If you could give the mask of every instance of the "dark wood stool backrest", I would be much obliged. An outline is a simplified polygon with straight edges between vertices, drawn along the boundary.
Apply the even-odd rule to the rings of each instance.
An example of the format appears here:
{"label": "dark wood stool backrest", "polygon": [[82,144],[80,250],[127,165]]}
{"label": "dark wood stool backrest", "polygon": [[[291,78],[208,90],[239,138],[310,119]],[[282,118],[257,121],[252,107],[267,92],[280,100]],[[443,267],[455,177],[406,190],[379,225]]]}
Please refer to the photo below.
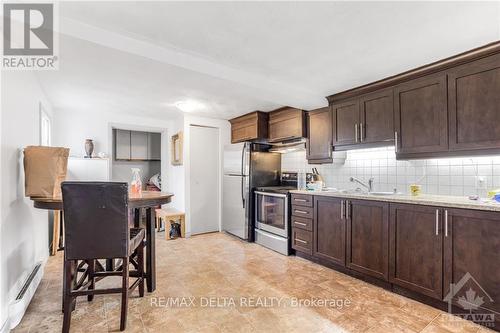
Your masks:
{"label": "dark wood stool backrest", "polygon": [[128,183],[108,182],[62,182],[63,205],[65,225],[65,256],[66,260],[79,259],[99,259],[127,257],[129,253],[128,198]]}

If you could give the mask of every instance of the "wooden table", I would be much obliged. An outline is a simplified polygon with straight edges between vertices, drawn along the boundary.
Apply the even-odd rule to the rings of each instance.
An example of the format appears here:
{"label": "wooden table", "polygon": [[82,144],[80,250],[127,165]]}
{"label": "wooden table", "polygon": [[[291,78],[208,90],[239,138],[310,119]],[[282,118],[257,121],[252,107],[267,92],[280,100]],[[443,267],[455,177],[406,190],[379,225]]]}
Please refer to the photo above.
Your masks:
{"label": "wooden table", "polygon": [[[153,292],[156,288],[156,272],[155,249],[155,207],[171,202],[173,194],[164,192],[152,191],[143,191],[141,195],[129,194],[129,208],[134,210],[134,223],[135,227],[139,226],[141,209],[146,209],[146,282],[148,292]],[[54,210],[63,211],[63,203],[62,198],[30,198],[33,200],[35,208],[50,210]],[[112,261],[110,259],[107,263],[107,269],[113,269]]]}

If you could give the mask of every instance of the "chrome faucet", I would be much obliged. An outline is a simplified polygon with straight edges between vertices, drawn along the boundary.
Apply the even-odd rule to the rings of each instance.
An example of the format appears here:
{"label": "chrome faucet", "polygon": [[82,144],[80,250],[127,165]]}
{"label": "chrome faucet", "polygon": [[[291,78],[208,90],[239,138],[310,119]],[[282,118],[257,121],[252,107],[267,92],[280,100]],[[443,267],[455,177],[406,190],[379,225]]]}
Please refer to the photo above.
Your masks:
{"label": "chrome faucet", "polygon": [[361,185],[367,189],[369,193],[373,191],[373,186],[374,178],[369,178],[368,183],[369,184],[367,184],[359,179],[354,177],[350,177],[350,182],[355,182]]}

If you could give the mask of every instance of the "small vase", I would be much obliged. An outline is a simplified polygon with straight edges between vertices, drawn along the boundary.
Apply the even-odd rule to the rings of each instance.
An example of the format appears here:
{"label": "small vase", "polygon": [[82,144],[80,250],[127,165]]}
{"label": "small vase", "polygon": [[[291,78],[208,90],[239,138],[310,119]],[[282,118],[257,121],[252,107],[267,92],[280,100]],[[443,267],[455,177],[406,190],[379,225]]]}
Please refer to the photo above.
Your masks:
{"label": "small vase", "polygon": [[88,158],[92,158],[92,154],[94,149],[94,144],[92,139],[86,139],[85,144],[85,150],[87,155],[85,156]]}

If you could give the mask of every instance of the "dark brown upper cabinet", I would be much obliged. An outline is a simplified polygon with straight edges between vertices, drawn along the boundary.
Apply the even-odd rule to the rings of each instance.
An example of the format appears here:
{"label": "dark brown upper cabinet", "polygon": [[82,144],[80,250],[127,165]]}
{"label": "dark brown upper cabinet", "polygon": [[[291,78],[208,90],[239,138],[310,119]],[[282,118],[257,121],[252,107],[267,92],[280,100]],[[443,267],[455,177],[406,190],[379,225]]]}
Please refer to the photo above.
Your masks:
{"label": "dark brown upper cabinet", "polygon": [[366,95],[365,95],[360,98],[360,114],[359,137],[360,143],[374,144],[378,143],[382,145],[392,145],[394,141],[394,114],[393,89],[387,89]]}
{"label": "dark brown upper cabinet", "polygon": [[340,150],[358,148],[388,145],[392,145],[394,141],[394,114],[393,89],[387,89],[364,95],[356,99],[341,103],[332,105],[333,115],[333,145]]}
{"label": "dark brown upper cabinet", "polygon": [[229,121],[231,124],[231,143],[235,143],[248,141],[259,140],[264,140],[268,138],[268,114],[260,111],[256,111],[230,120]]}
{"label": "dark brown upper cabinet", "polygon": [[396,127],[395,137],[397,141],[396,144],[396,152],[401,158],[408,154],[418,153],[421,154],[443,152],[448,151],[448,129],[446,75],[444,73],[410,81],[395,87],[394,96]]}
{"label": "dark brown upper cabinet", "polygon": [[346,229],[345,200],[331,197],[314,196],[314,198],[313,255],[318,258],[321,258],[341,266],[345,266],[346,252],[345,242],[346,238]]}
{"label": "dark brown upper cabinet", "polygon": [[311,164],[332,163],[332,112],[330,107],[327,107],[307,112],[307,131],[308,135],[307,144],[307,158],[309,163]]}
{"label": "dark brown upper cabinet", "polygon": [[[326,97],[333,108],[333,149],[342,150],[381,145],[391,144],[395,141],[397,159],[407,159],[452,156],[465,156],[473,154],[499,154],[500,148],[500,40],[484,46],[365,85]],[[392,109],[394,116],[392,125],[390,99],[394,99]],[[359,116],[355,113],[359,106]]]}
{"label": "dark brown upper cabinet", "polygon": [[346,257],[347,267],[351,269],[374,277],[383,280],[388,281],[389,277],[389,204],[375,201],[359,200],[347,200],[347,207],[347,250]]}
{"label": "dark brown upper cabinet", "polygon": [[450,150],[456,150],[499,149],[500,145],[500,55],[495,55],[477,61],[460,66],[448,72],[449,128],[450,133],[449,138]]}
{"label": "dark brown upper cabinet", "polygon": [[441,300],[443,296],[443,232],[441,216],[442,212],[438,208],[427,206],[399,204],[390,204],[390,223],[389,278],[390,282],[413,291]]}
{"label": "dark brown upper cabinet", "polygon": [[333,145],[336,146],[353,145],[358,143],[359,139],[359,101],[356,99],[350,101],[332,105],[333,119]]}
{"label": "dark brown upper cabinet", "polygon": [[[450,292],[450,284],[459,284],[462,280],[466,283],[458,290],[453,290],[456,296],[451,299],[455,305],[459,297],[464,295],[469,288],[476,291],[478,296],[483,297],[483,302],[477,312],[484,313],[484,309],[500,313],[500,261],[498,257],[500,250],[500,214],[496,212],[491,212],[457,209],[446,209],[445,214],[444,261],[444,278],[445,296]],[[472,279],[467,279],[469,273]],[[485,296],[482,291],[487,292]]]}
{"label": "dark brown upper cabinet", "polygon": [[300,138],[306,138],[306,125],[305,112],[302,110],[290,107],[284,107],[279,109],[269,112],[269,142],[278,142]]}

